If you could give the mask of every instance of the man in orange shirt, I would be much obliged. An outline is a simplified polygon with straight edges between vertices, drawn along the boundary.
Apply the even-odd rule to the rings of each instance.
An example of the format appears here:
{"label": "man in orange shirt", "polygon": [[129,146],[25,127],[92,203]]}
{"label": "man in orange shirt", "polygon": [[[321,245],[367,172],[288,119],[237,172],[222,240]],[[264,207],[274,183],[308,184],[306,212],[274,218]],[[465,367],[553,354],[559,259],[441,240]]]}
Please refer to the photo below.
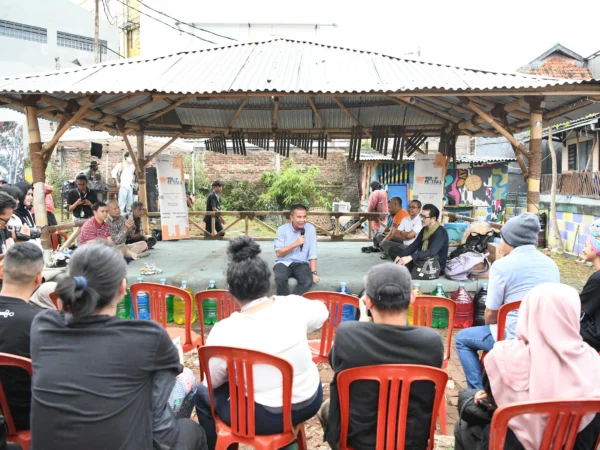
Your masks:
{"label": "man in orange shirt", "polygon": [[392,224],[388,232],[379,234],[373,239],[377,241],[377,245],[384,253],[381,259],[387,259],[387,250],[394,245],[403,245],[403,242],[398,235],[396,236],[398,228],[403,219],[409,216],[408,212],[402,208],[402,199],[399,197],[392,197],[388,203],[390,215],[393,215]]}

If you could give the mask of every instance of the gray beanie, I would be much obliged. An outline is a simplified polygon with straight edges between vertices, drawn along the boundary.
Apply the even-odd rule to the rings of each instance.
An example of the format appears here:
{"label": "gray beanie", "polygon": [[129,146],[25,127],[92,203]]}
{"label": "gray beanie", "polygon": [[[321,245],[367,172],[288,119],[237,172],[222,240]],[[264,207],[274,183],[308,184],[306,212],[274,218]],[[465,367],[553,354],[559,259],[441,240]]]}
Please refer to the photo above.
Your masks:
{"label": "gray beanie", "polygon": [[412,290],[412,285],[411,274],[405,266],[389,263],[384,263],[372,267],[367,274],[366,289],[366,293],[371,299],[376,307],[384,308],[397,306],[401,304],[408,308]]}
{"label": "gray beanie", "polygon": [[518,216],[512,218],[506,222],[501,229],[500,234],[503,240],[509,245],[513,247],[517,247],[525,245],[534,245],[537,243],[538,237],[541,227],[537,216],[531,213],[523,213]]}

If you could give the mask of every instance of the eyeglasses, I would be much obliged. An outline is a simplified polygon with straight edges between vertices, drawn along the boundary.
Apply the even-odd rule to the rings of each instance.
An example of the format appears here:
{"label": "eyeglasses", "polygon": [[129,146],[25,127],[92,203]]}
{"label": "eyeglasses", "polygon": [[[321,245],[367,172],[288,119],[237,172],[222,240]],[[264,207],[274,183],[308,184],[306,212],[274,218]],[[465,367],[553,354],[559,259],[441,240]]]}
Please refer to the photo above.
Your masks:
{"label": "eyeglasses", "polygon": [[1,217],[0,216],[0,220],[5,224],[6,224],[10,221],[10,217],[9,219],[5,219]]}
{"label": "eyeglasses", "polygon": [[427,219],[431,218],[430,216],[426,216],[422,214],[420,214],[421,219]]}

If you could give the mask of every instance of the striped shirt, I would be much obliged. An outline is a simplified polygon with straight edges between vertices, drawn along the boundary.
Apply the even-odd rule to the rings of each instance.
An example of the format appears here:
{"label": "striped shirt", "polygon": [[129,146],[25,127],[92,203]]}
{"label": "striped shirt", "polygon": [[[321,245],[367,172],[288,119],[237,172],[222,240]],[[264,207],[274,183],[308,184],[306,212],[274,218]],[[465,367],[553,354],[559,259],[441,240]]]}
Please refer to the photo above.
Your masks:
{"label": "striped shirt", "polygon": [[94,216],[83,225],[81,229],[81,233],[79,237],[78,244],[80,246],[86,243],[97,239],[106,240],[112,237],[111,231],[110,227],[106,221],[101,224],[98,223]]}

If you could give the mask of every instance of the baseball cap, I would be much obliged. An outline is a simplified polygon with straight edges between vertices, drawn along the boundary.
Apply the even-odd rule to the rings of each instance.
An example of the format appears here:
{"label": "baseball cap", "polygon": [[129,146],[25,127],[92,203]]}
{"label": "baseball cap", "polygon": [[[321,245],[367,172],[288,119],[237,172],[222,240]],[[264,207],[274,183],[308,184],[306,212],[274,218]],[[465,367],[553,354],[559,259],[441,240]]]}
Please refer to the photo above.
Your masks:
{"label": "baseball cap", "polygon": [[93,160],[90,162],[90,166],[98,166],[98,162],[95,160]]}
{"label": "baseball cap", "polygon": [[408,308],[411,296],[412,288],[412,281],[410,273],[406,267],[392,263],[384,263],[372,267],[367,274],[366,289],[366,293],[371,299],[376,307],[379,307],[384,309],[397,307],[399,306]]}

